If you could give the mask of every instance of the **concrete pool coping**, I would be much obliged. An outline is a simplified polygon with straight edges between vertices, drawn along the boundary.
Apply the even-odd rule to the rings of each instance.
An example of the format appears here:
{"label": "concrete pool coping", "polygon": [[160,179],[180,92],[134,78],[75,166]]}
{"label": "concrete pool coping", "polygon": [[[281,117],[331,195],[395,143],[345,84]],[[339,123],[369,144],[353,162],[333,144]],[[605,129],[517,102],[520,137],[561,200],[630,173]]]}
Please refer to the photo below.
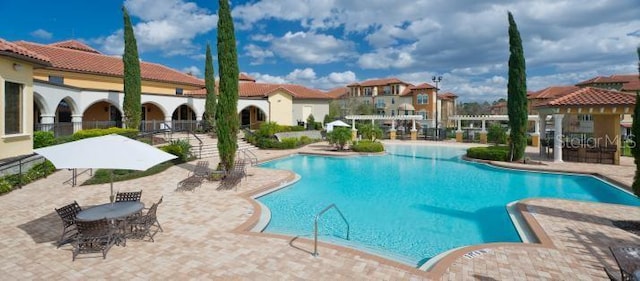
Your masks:
{"label": "concrete pool coping", "polygon": [[[521,227],[527,240],[536,242],[530,243],[512,243],[506,242],[490,243],[466,246],[443,252],[421,266],[416,268],[407,264],[365,251],[341,245],[318,241],[319,246],[346,252],[356,255],[360,255],[397,268],[419,275],[430,278],[439,278],[460,258],[472,259],[498,248],[507,247],[520,247],[524,249],[534,248],[551,249],[557,249],[545,231],[535,218],[535,209],[528,208],[528,203],[542,198],[529,198],[510,203],[506,208],[511,209],[510,216],[516,228]],[[253,232],[253,230],[266,227],[262,213],[265,208],[254,198],[279,190],[292,184],[297,175],[292,172],[291,182],[268,186],[259,190],[249,191],[241,195],[253,205],[255,211],[247,221],[235,229],[234,232],[242,234],[256,235],[289,240],[292,247],[293,241],[301,242],[313,246],[313,240],[304,238],[285,235],[260,232]],[[577,173],[561,170],[539,169],[529,169],[497,164],[493,161],[486,161],[480,160],[480,162],[500,168],[519,170],[569,174],[590,175],[606,182],[610,180],[615,187],[629,193],[629,191],[616,185],[626,186],[625,184],[596,173]],[[272,158],[261,163],[298,154],[303,155],[311,155],[341,157],[368,156],[383,155],[366,153],[361,154],[337,155],[333,153],[303,153],[297,152],[285,156]],[[567,201],[582,201],[553,198],[554,200]],[[516,218],[512,217],[512,212]]]}

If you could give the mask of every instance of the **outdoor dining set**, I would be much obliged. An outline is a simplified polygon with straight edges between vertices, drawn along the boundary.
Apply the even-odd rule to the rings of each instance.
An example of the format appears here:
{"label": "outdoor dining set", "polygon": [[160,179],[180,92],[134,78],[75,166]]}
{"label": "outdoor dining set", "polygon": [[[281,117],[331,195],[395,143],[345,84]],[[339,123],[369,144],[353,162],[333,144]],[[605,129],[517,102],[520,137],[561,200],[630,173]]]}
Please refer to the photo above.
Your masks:
{"label": "outdoor dining set", "polygon": [[101,253],[105,259],[107,254],[112,245],[125,246],[127,239],[138,239],[143,240],[148,239],[153,242],[153,238],[158,231],[163,231],[156,215],[158,206],[162,203],[162,197],[148,209],[144,209],[144,205],[140,200],[142,192],[118,192],[115,197],[115,201],[83,209],[76,201],[60,208],[55,208],[62,221],[63,230],[58,243],[58,247],[70,243],[73,247],[72,261],[78,254],[95,253]]}

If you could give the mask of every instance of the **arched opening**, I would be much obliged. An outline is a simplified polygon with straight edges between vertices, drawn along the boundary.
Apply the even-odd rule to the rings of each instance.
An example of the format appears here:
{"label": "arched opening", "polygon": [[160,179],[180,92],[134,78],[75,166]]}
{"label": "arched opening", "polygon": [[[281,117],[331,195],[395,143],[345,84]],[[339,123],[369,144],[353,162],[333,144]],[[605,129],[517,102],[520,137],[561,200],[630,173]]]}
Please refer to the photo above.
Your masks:
{"label": "arched opening", "polygon": [[187,105],[183,104],[174,111],[172,115],[172,129],[179,131],[195,131],[197,127],[196,115],[193,109]]}
{"label": "arched opening", "polygon": [[258,129],[261,124],[265,122],[267,117],[266,113],[259,108],[254,106],[250,106],[243,109],[239,114],[240,124],[242,128]]}
{"label": "arched opening", "polygon": [[112,104],[106,101],[99,101],[92,105],[86,109],[83,115],[83,124],[82,128],[85,129],[105,128],[114,127],[122,127],[122,114],[118,108]]}
{"label": "arched opening", "polygon": [[72,113],[72,109],[69,102],[65,98],[59,102],[57,107],[54,119],[55,120],[54,125],[54,134],[57,136],[63,136],[72,135],[74,131],[73,132]]}
{"label": "arched opening", "polygon": [[160,125],[164,123],[164,112],[160,107],[155,104],[151,103],[146,103],[142,105],[141,116],[141,122],[140,131],[151,131],[160,130],[162,126]]}

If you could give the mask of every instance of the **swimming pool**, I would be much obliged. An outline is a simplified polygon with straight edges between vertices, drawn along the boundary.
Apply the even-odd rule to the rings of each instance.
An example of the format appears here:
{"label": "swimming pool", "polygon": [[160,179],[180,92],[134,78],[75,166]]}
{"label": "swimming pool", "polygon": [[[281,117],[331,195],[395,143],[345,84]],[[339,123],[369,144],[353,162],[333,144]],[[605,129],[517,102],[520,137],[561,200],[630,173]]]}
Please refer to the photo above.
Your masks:
{"label": "swimming pool", "polygon": [[319,224],[319,239],[352,247],[416,266],[445,251],[462,246],[492,242],[517,242],[521,241],[504,207],[514,200],[535,197],[552,197],[640,206],[640,199],[592,176],[528,172],[497,168],[487,165],[465,161],[460,158],[466,152],[464,148],[401,145],[385,145],[387,155],[352,157],[333,157],[297,155],[265,163],[262,167],[291,170],[300,175],[301,180],[292,185],[257,199],[271,210],[271,219],[264,232],[277,233],[312,238],[314,217],[317,213],[334,202],[343,213],[350,225],[350,241],[344,240],[346,227],[337,212],[331,210],[321,217]]}

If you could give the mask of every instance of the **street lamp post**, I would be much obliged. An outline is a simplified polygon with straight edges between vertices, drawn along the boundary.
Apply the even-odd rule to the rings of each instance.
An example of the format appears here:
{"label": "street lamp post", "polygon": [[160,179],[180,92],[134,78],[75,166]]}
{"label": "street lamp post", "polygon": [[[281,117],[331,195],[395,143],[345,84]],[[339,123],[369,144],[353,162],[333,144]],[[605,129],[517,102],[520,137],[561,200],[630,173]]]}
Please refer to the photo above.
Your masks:
{"label": "street lamp post", "polygon": [[442,80],[442,76],[434,76],[433,75],[432,80],[435,84],[435,138],[437,142],[439,139],[439,133],[438,114],[438,96],[437,98],[438,90],[438,85]]}

